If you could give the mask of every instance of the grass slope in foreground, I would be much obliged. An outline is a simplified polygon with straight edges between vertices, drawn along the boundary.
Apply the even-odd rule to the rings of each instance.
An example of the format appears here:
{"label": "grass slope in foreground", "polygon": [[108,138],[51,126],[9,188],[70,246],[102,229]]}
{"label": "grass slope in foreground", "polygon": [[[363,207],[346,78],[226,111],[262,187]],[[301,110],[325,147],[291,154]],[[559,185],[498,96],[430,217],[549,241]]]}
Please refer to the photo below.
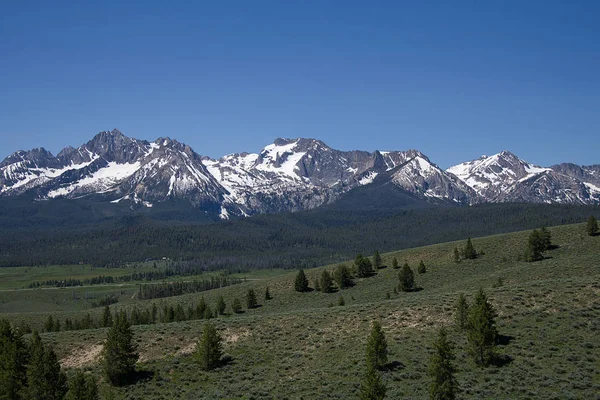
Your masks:
{"label": "grass slope in foreground", "polygon": [[[598,368],[600,361],[600,236],[586,236],[585,223],[551,228],[552,242],[559,247],[548,252],[544,260],[533,263],[521,262],[529,231],[473,239],[474,248],[486,254],[474,260],[452,261],[453,248],[466,241],[448,243],[383,254],[383,264],[390,267],[379,270],[376,276],[357,280],[354,287],[330,294],[317,292],[299,293],[292,290],[296,272],[194,295],[188,295],[165,299],[171,303],[194,304],[202,295],[213,308],[218,296],[223,295],[229,305],[234,297],[242,298],[249,288],[255,288],[261,308],[211,320],[225,339],[224,351],[232,361],[211,372],[200,371],[191,354],[202,330],[203,321],[137,326],[134,330],[141,357],[137,369],[147,371],[147,378],[125,388],[110,389],[115,396],[130,399],[223,399],[283,399],[356,398],[364,371],[365,346],[372,320],[379,320],[388,339],[389,359],[396,367],[383,373],[388,398],[427,398],[429,357],[440,326],[448,326],[450,339],[456,346],[460,398],[483,399],[543,398],[548,399],[595,398],[600,391]],[[497,326],[505,341],[498,351],[513,360],[502,367],[478,368],[467,354],[465,335],[454,329],[453,312],[459,293],[466,293],[470,303],[479,287],[484,288],[498,313]],[[53,343],[66,368],[84,368],[99,376],[98,356],[106,333],[105,329],[44,334],[44,340]],[[420,292],[394,294],[398,271],[391,267],[392,257],[411,264]],[[306,271],[312,286],[315,278],[323,268]],[[416,274],[416,268],[421,259],[427,266],[426,274]],[[263,296],[267,285],[274,299],[266,302]],[[345,298],[345,306],[336,306],[340,294]],[[137,301],[136,306],[149,306],[153,301]],[[117,304],[117,309],[132,305]],[[110,390],[102,383],[104,394]]]}

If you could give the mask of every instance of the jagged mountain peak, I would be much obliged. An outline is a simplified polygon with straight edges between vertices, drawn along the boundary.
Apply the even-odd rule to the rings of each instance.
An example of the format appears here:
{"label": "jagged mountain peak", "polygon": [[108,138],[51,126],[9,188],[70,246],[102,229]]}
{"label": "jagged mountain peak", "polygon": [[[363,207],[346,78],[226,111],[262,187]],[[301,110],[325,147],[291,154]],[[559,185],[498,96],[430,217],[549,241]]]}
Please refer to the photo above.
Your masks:
{"label": "jagged mountain peak", "polygon": [[[199,155],[189,146],[169,137],[161,137],[152,142],[127,137],[117,129],[97,133],[90,141],[76,148],[66,146],[56,157],[43,148],[16,152],[0,163],[0,196],[13,196],[30,191],[39,199],[51,199],[57,197],[77,198],[92,195],[114,202],[129,201],[147,206],[172,199],[185,199],[198,208],[222,218],[260,213],[304,210],[335,201],[344,193],[360,186],[391,184],[417,197],[434,201],[470,204],[481,202],[526,201],[590,204],[600,203],[600,166],[583,167],[567,163],[545,168],[531,164],[507,150],[460,164],[444,171],[419,150],[393,151],[342,151],[331,148],[321,140],[310,138],[277,138],[258,153],[236,153],[213,159]],[[369,193],[368,188],[360,193]]]}

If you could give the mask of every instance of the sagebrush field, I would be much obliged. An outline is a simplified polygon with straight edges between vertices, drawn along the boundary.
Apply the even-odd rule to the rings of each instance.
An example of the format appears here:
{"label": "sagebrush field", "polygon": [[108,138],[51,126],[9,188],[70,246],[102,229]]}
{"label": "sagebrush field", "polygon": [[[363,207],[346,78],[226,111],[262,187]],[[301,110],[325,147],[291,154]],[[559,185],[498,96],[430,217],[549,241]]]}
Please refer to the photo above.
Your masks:
{"label": "sagebrush field", "polygon": [[[110,306],[114,310],[181,304],[186,308],[204,298],[209,306],[214,307],[220,295],[227,303],[226,315],[211,320],[223,338],[227,363],[211,372],[199,371],[192,354],[205,321],[201,320],[133,326],[140,357],[137,368],[140,373],[137,383],[121,388],[111,388],[102,380],[98,359],[106,333],[106,328],[42,334],[43,341],[53,344],[65,369],[70,373],[80,368],[99,378],[101,395],[106,398],[145,399],[261,399],[265,398],[282,399],[356,398],[364,371],[364,349],[371,322],[378,319],[388,340],[390,368],[383,373],[388,398],[426,398],[429,381],[427,370],[433,342],[440,327],[447,326],[455,349],[461,398],[492,399],[536,398],[565,399],[596,398],[600,392],[599,364],[600,360],[600,237],[586,236],[584,224],[550,227],[554,249],[545,253],[545,260],[525,263],[523,256],[529,231],[472,239],[480,256],[474,260],[453,261],[453,249],[466,241],[454,242],[382,254],[384,268],[377,270],[375,276],[356,280],[353,287],[330,293],[293,291],[296,271],[268,270],[243,275],[248,280],[240,284],[196,294],[141,301],[136,298],[136,282],[122,286],[101,285],[88,288],[13,290],[29,283],[16,268],[4,273],[1,313],[17,325],[26,321],[33,328],[42,329],[48,314],[60,320],[88,313],[99,317],[102,307],[91,308],[85,294],[119,293],[119,302]],[[498,350],[506,362],[485,368],[476,366],[467,353],[465,335],[454,328],[454,306],[460,293],[465,293],[470,302],[478,288],[483,288],[497,311],[497,325],[501,339]],[[392,258],[412,266],[419,291],[407,293],[396,291],[399,270],[392,268]],[[255,289],[260,307],[235,315],[230,308],[234,298],[243,299],[249,288]],[[85,266],[66,267],[61,276],[86,274]],[[311,287],[323,268],[334,270],[332,265],[306,271]],[[420,259],[426,264],[427,273],[417,274]],[[274,299],[265,301],[264,293],[267,286]],[[338,306],[341,295],[345,305]]]}

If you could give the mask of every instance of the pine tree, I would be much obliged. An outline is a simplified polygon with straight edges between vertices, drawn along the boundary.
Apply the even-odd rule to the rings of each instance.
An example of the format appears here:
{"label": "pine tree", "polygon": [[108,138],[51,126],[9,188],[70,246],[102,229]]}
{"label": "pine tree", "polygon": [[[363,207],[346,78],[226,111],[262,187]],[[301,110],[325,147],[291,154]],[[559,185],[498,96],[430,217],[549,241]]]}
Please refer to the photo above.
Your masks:
{"label": "pine tree", "polygon": [[220,336],[213,325],[209,323],[205,323],[202,336],[196,347],[195,356],[199,364],[201,369],[207,371],[216,368],[220,363],[222,355],[222,340]]}
{"label": "pine tree", "polygon": [[224,299],[223,296],[219,296],[217,303],[216,309],[218,314],[220,315],[224,315],[225,314],[226,304]]}
{"label": "pine tree", "polygon": [[394,269],[398,269],[399,268],[399,264],[397,259],[395,256],[392,260],[392,266]]}
{"label": "pine tree", "polygon": [[200,299],[199,303],[196,306],[196,314],[197,318],[201,319],[204,318],[206,312],[207,306],[206,302],[203,296]]}
{"label": "pine tree", "polygon": [[320,284],[322,292],[327,293],[331,293],[334,291],[333,282],[331,276],[327,270],[323,270],[321,275]]}
{"label": "pine tree", "polygon": [[399,279],[400,283],[399,285],[399,289],[404,292],[409,292],[414,290],[415,288],[414,278],[414,274],[408,263],[405,263],[399,273]]}
{"label": "pine tree", "polygon": [[54,329],[54,321],[52,315],[49,315],[44,325],[44,331],[47,332],[52,332]]}
{"label": "pine tree", "polygon": [[373,257],[373,268],[376,270],[381,268],[382,264],[382,260],[378,250],[376,250]]}
{"label": "pine tree", "polygon": [[354,264],[357,272],[357,276],[362,278],[367,277],[373,275],[373,269],[371,261],[367,258],[364,257],[360,254],[358,254],[355,259]]}
{"label": "pine tree", "polygon": [[458,248],[456,246],[454,249],[453,256],[453,260],[455,263],[459,263],[460,261],[460,253]]}
{"label": "pine tree", "polygon": [[232,303],[231,307],[233,312],[237,314],[241,313],[242,311],[242,304],[239,298],[235,298]]}
{"label": "pine tree", "polygon": [[300,269],[297,274],[295,280],[295,290],[299,292],[304,292],[308,291],[308,280],[303,270],[301,269]]}
{"label": "pine tree", "polygon": [[429,389],[430,399],[435,400],[452,400],[456,398],[456,393],[458,390],[458,384],[455,377],[456,369],[452,362],[455,358],[453,351],[453,345],[448,341],[446,329],[440,328],[438,339],[434,344],[435,351],[430,360],[429,371],[429,375],[432,380]]}
{"label": "pine tree", "polygon": [[378,370],[382,368],[387,362],[387,343],[383,332],[379,323],[375,321],[372,326],[371,333],[368,340],[366,350],[366,373],[361,384],[359,396],[361,400],[379,400],[384,399],[386,391],[386,387],[382,380],[381,374]]}
{"label": "pine tree", "polygon": [[367,368],[367,370],[360,387],[359,398],[362,400],[384,400],[387,389],[385,385],[382,380],[381,373],[373,368]]}
{"label": "pine tree", "polygon": [[246,304],[248,309],[252,309],[258,307],[258,305],[256,295],[254,289],[250,288],[252,289],[249,289],[246,295]]}
{"label": "pine tree", "polygon": [[79,370],[69,381],[69,390],[66,395],[65,400],[99,400],[98,388],[95,380],[90,376],[86,377],[86,376],[83,372]]}
{"label": "pine tree", "polygon": [[543,252],[545,248],[544,240],[538,230],[534,229],[531,233],[528,239],[528,245],[527,250],[525,256],[527,261],[531,262],[538,261],[543,259]]}
{"label": "pine tree", "polygon": [[342,289],[349,287],[353,285],[352,275],[350,269],[344,264],[339,264],[336,268],[334,272],[334,279],[338,287]]}
{"label": "pine tree", "polygon": [[12,328],[9,322],[5,319],[0,319],[0,399],[17,400],[21,398],[20,394],[26,383],[27,378],[26,371],[26,367],[28,363],[28,352],[20,334]]}
{"label": "pine tree", "polygon": [[102,317],[102,326],[104,327],[108,327],[112,326],[113,321],[109,306],[107,305],[106,305],[103,312]]}
{"label": "pine tree", "polygon": [[418,272],[419,274],[423,274],[426,273],[426,267],[423,261],[424,260],[421,260],[418,267]]}
{"label": "pine tree", "polygon": [[157,319],[158,311],[157,307],[155,303],[153,303],[152,306],[151,316],[150,319],[150,323],[154,324],[155,323]]}
{"label": "pine tree", "polygon": [[589,236],[593,236],[597,235],[599,230],[598,225],[596,218],[592,215],[588,218],[586,225],[586,231]]}
{"label": "pine tree", "polygon": [[476,295],[473,305],[470,308],[469,315],[467,336],[470,352],[474,358],[476,363],[480,365],[487,366],[492,362],[495,355],[495,347],[497,335],[497,331],[495,325],[495,318],[496,314],[494,308],[489,302],[482,288]]}
{"label": "pine tree", "polygon": [[265,300],[267,301],[272,299],[273,298],[270,293],[268,285],[265,290]]}
{"label": "pine tree", "polygon": [[62,371],[56,355],[51,347],[44,346],[38,333],[34,331],[31,338],[30,351],[31,356],[29,364],[27,368],[27,395],[28,399],[37,400],[58,400],[63,398],[67,391],[67,381],[66,376]]}
{"label": "pine tree", "polygon": [[387,342],[381,326],[379,322],[373,321],[372,328],[367,344],[366,353],[366,359],[367,367],[376,369],[378,370],[383,368],[387,363]]}
{"label": "pine tree", "polygon": [[343,306],[345,305],[345,301],[343,297],[344,296],[339,296],[338,301],[338,306]]}
{"label": "pine tree", "polygon": [[464,249],[464,257],[467,259],[476,259],[477,257],[477,253],[473,245],[470,236],[467,241],[467,243]]}
{"label": "pine tree", "polygon": [[109,329],[102,353],[102,365],[104,374],[106,378],[112,385],[119,386],[128,383],[132,378],[135,371],[135,365],[139,357],[136,346],[133,339],[133,332],[129,323],[127,316],[124,312],[120,312],[113,322],[113,326]]}
{"label": "pine tree", "polygon": [[540,228],[540,237],[541,243],[540,245],[542,249],[542,251],[550,250],[551,246],[552,246],[551,241],[551,234],[549,230],[545,227]]}
{"label": "pine tree", "polygon": [[456,307],[456,311],[455,316],[456,324],[460,330],[464,330],[468,328],[469,307],[465,295],[461,293],[457,302]]}

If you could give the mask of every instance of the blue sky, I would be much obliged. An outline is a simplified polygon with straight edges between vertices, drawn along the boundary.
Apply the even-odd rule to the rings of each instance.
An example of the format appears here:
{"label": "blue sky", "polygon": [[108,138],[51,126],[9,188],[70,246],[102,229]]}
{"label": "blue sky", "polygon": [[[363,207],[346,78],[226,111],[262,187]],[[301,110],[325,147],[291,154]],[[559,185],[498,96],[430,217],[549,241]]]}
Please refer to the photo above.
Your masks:
{"label": "blue sky", "polygon": [[117,128],[130,137],[152,140],[165,135],[189,144],[200,154],[216,157],[232,152],[257,151],[277,137],[317,137],[337,149],[391,150],[420,149],[442,168],[506,149],[532,162],[544,165],[565,161],[587,164],[600,163],[598,147],[600,138],[600,2],[596,1],[288,1],[113,1],[22,1],[3,2],[0,13],[0,159],[17,150],[42,146],[56,153],[65,145],[81,145],[99,131]]}

